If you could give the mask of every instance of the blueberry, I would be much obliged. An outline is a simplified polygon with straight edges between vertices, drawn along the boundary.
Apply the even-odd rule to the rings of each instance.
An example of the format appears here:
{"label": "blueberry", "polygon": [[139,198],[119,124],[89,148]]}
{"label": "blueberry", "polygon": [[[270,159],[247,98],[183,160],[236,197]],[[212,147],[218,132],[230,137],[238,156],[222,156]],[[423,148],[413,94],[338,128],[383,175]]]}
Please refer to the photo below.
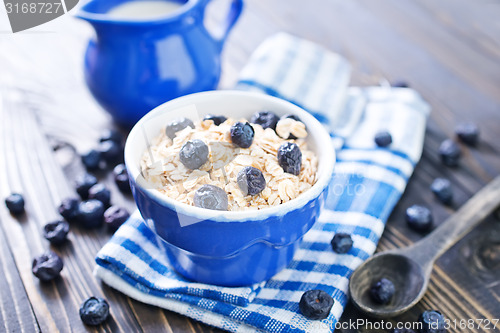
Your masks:
{"label": "blueberry", "polygon": [[196,190],[194,197],[194,206],[202,208],[216,210],[228,210],[228,197],[226,192],[222,189],[216,186],[207,184],[202,186]]}
{"label": "blueberry", "polygon": [[401,80],[397,80],[392,83],[391,84],[392,87],[405,88],[409,88],[409,84],[405,81]]}
{"label": "blueberry", "polygon": [[62,244],[66,241],[69,230],[69,225],[66,221],[62,220],[58,220],[56,221],[50,222],[45,225],[43,229],[43,235],[51,244],[56,245]]}
{"label": "blueberry", "polygon": [[123,141],[123,137],[121,133],[120,132],[116,130],[109,129],[100,134],[102,135],[101,136],[99,140],[101,142],[109,141],[113,141],[119,144]]}
{"label": "blueberry", "polygon": [[102,225],[105,208],[102,202],[95,199],[91,199],[86,201],[82,201],[79,205],[78,214],[78,221],[82,227],[90,229],[90,228],[94,228],[98,227]]}
{"label": "blueberry", "polygon": [[35,276],[42,281],[49,281],[54,279],[59,276],[61,271],[63,268],[63,263],[60,257],[54,252],[49,250],[38,257],[34,258],[32,265],[32,271]]}
{"label": "blueberry", "polygon": [[458,165],[459,159],[461,155],[461,151],[460,148],[457,143],[450,139],[447,139],[442,142],[439,148],[439,152],[441,157],[442,163],[448,166],[453,167]]}
{"label": "blueberry", "polygon": [[474,146],[476,145],[479,137],[479,129],[477,125],[473,123],[467,122],[469,123],[462,123],[458,125],[455,129],[455,132],[458,138],[464,143],[469,145]]}
{"label": "blueberry", "polygon": [[96,199],[102,202],[105,207],[107,207],[110,205],[111,193],[110,191],[105,185],[101,184],[96,184],[89,189],[89,199]]}
{"label": "blueberry", "polygon": [[113,170],[114,179],[117,186],[121,192],[128,193],[131,191],[129,180],[129,177],[125,164],[118,164]]}
{"label": "blueberry", "polygon": [[261,125],[264,129],[269,128],[273,129],[274,131],[276,128],[277,122],[278,122],[280,118],[274,113],[269,111],[261,111],[256,113],[251,117],[250,122],[253,123]]}
{"label": "blueberry", "polygon": [[376,281],[371,285],[369,293],[373,301],[380,304],[385,304],[389,303],[393,296],[395,292],[395,288],[393,282],[385,278],[383,278],[377,281]]}
{"label": "blueberry", "polygon": [[110,140],[109,141],[105,141],[100,143],[98,149],[103,159],[104,160],[109,163],[113,163],[123,158],[123,150],[121,145],[120,144]]}
{"label": "blueberry", "polygon": [[353,245],[353,241],[350,234],[345,233],[336,233],[332,239],[331,241],[331,245],[334,252],[341,254],[343,254],[347,253],[351,249]]}
{"label": "blueberry", "polygon": [[408,328],[402,328],[400,329],[397,328],[393,329],[392,333],[417,333],[413,330]]}
{"label": "blueberry", "polygon": [[129,212],[124,208],[117,206],[110,206],[104,213],[104,221],[107,226],[109,230],[113,232],[117,230],[130,216]]}
{"label": "blueberry", "polygon": [[443,178],[436,178],[431,185],[431,190],[438,199],[444,204],[451,204],[451,203],[453,199],[453,194],[451,186],[451,182],[447,179]]}
{"label": "blueberry", "polygon": [[194,129],[195,128],[194,124],[190,119],[184,118],[179,118],[169,123],[166,127],[166,134],[169,138],[173,140],[175,137],[177,132],[178,132],[184,129],[189,126],[190,127]]}
{"label": "blueberry", "polygon": [[15,215],[19,215],[23,213],[25,209],[24,208],[25,203],[22,195],[18,193],[12,193],[5,199],[5,203],[7,207],[11,214]]}
{"label": "blueberry", "polygon": [[[298,116],[291,114],[286,114],[280,118],[280,120],[285,119],[292,119],[299,122],[302,122],[300,118]],[[298,138],[294,135],[290,133],[288,137],[284,139],[290,139],[294,140]]]}
{"label": "blueberry", "polygon": [[89,170],[94,170],[98,168],[101,161],[101,154],[98,150],[92,149],[87,152],[81,155],[81,160],[85,167]]}
{"label": "blueberry", "polygon": [[96,184],[97,184],[98,181],[96,177],[90,174],[86,173],[77,178],[76,183],[76,190],[82,199],[87,199],[89,194],[89,189]]}
{"label": "blueberry", "polygon": [[99,325],[105,321],[109,316],[109,304],[105,299],[93,297],[90,297],[82,304],[79,310],[80,317],[83,322],[88,325]]}
{"label": "blueberry", "polygon": [[418,319],[423,326],[421,330],[422,333],[446,333],[445,324],[446,324],[444,316],[438,311],[431,310],[427,310],[420,315]]}
{"label": "blueberry", "polygon": [[381,132],[377,132],[374,138],[374,140],[377,146],[381,147],[385,147],[389,146],[392,142],[392,137],[390,133],[386,131],[379,131]]}
{"label": "blueberry", "polygon": [[59,214],[65,219],[69,222],[75,222],[78,216],[78,209],[80,201],[78,198],[65,198],[61,203],[58,208]]}
{"label": "blueberry", "polygon": [[238,122],[231,127],[230,131],[230,135],[232,143],[239,147],[244,148],[249,148],[252,144],[255,132],[252,126],[248,122],[244,123]]}
{"label": "blueberry", "polygon": [[201,140],[196,139],[188,141],[182,146],[180,150],[179,155],[180,160],[185,167],[191,170],[197,169],[201,167],[208,159],[209,150],[207,145]]}
{"label": "blueberry", "polygon": [[211,114],[207,114],[203,119],[204,120],[212,120],[216,126],[218,126],[222,123],[226,121],[228,119],[224,116],[220,115],[221,116],[216,116]]}
{"label": "blueberry", "polygon": [[292,119],[296,121],[302,122],[300,118],[298,116],[291,114],[287,114],[283,116],[282,115],[281,119],[288,119],[286,118]]}
{"label": "blueberry", "polygon": [[300,172],[302,164],[302,154],[297,144],[288,142],[284,142],[279,148],[277,154],[278,163],[282,167],[285,172],[290,173],[297,176]]}
{"label": "blueberry", "polygon": [[419,205],[413,205],[408,207],[406,211],[406,220],[409,227],[415,230],[420,231],[427,231],[431,229],[433,222],[432,214],[429,209],[423,206]]}
{"label": "blueberry", "polygon": [[256,195],[260,193],[265,189],[266,185],[266,181],[261,170],[250,166],[246,166],[238,173],[237,178],[237,183],[244,195]]}
{"label": "blueberry", "polygon": [[329,314],[334,303],[333,298],[327,293],[322,290],[316,290],[310,290],[305,292],[302,296],[299,303],[299,307],[300,311],[306,318],[314,320],[318,320],[327,318]]}

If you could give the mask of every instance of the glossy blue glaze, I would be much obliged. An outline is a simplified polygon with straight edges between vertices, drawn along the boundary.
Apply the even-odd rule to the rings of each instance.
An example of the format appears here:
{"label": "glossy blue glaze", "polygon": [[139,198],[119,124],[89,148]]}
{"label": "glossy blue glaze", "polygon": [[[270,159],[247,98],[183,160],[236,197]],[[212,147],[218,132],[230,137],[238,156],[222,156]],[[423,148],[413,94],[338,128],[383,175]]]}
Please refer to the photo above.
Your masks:
{"label": "glossy blue glaze", "polygon": [[[303,236],[313,225],[325,200],[335,161],[335,155],[328,132],[313,116],[289,102],[260,93],[224,90],[199,93],[181,97],[163,104],[150,112],[139,121],[130,132],[125,147],[125,160],[133,194],[139,210],[150,228],[157,234],[174,268],[183,275],[195,281],[226,286],[239,286],[252,284],[268,279],[289,264]],[[273,207],[240,211],[217,211],[204,209],[176,201],[157,190],[157,184],[150,184],[143,176],[141,160],[152,139],[162,132],[168,122],[179,117],[179,112],[193,120],[200,119],[207,114],[218,114],[237,119],[249,119],[257,110],[272,110],[279,116],[290,114],[296,115],[304,122],[309,133],[307,139],[308,147],[318,155],[318,169],[316,182],[311,188],[292,200]]]}
{"label": "glossy blue glaze", "polygon": [[96,38],[89,41],[85,57],[85,79],[90,90],[96,99],[113,117],[120,124],[130,127],[149,111],[164,102],[180,96],[196,92],[216,89],[221,72],[220,55],[226,37],[242,11],[243,0],[233,0],[224,29],[223,35],[219,38],[214,37],[208,32],[203,23],[205,7],[211,0],[176,0],[184,5],[170,14],[158,19],[141,21],[135,20],[119,20],[111,18],[106,13],[112,8],[129,0],[92,0],[83,6],[76,16],[91,23],[96,32]]}
{"label": "glossy blue glaze", "polygon": [[140,188],[130,176],[133,194],[139,210],[151,229],[155,231],[163,243],[168,256],[175,269],[186,277],[199,282],[227,286],[241,286],[260,282],[273,276],[289,264],[302,237],[312,226],[317,219],[327,193],[326,187],[319,196],[300,206],[281,215],[261,216],[243,221],[224,222],[208,219],[185,226],[179,221],[183,219],[187,220],[192,218],[177,211],[167,203],[158,201]]}

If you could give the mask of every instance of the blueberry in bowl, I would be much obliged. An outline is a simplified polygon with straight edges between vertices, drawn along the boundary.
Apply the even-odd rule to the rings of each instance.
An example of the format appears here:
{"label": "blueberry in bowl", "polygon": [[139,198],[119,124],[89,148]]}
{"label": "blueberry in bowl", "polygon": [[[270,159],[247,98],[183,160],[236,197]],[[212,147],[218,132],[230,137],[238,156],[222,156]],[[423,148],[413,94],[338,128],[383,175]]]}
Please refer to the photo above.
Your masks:
{"label": "blueberry in bowl", "polygon": [[[335,154],[329,134],[314,117],[297,106],[284,100],[258,93],[235,91],[211,91],[184,96],[161,105],[144,116],[130,132],[125,147],[125,162],[129,177],[133,196],[146,223],[161,241],[167,255],[174,269],[187,278],[199,282],[224,286],[246,286],[266,280],[285,268],[292,259],[302,237],[316,221],[326,196],[335,161]],[[240,210],[225,210],[225,194],[232,203],[238,200],[247,203],[269,197],[272,192],[268,184],[262,189],[264,183],[257,172],[250,172],[250,190],[248,177],[240,177],[240,183],[247,185],[247,196],[239,186],[237,176],[218,186],[224,193],[215,189],[201,187],[194,203],[188,204],[159,190],[143,173],[142,163],[145,152],[158,134],[164,133],[166,124],[179,117],[176,111],[192,105],[196,106],[199,121],[209,114],[223,116],[228,119],[219,125],[207,121],[212,130],[221,132],[220,137],[231,147],[241,149],[233,161],[242,163],[232,174],[236,175],[247,165],[264,172],[264,168],[246,162],[251,156],[248,152],[255,148],[256,141],[262,140],[263,135],[279,136],[274,132],[247,121],[258,111],[271,110],[279,118],[286,115],[294,115],[306,126],[309,136],[296,142],[302,153],[302,160],[313,157],[318,160],[313,183],[303,192],[291,199],[263,207],[244,207]],[[183,188],[191,186],[197,182],[212,184],[208,171],[209,163],[192,170],[179,163],[175,169],[169,169],[167,161],[179,158],[175,154],[166,154],[165,159],[157,162],[158,174],[164,174],[165,170],[174,174],[181,172],[192,177],[182,184]],[[268,145],[263,148],[269,150],[275,173],[285,178],[300,177],[286,171],[278,162],[277,150],[281,141],[274,145]],[[174,143],[180,148],[185,142],[183,136],[197,130],[193,129],[178,132]],[[298,190],[293,186],[281,186],[284,194]],[[298,169],[296,158],[290,163],[292,172]],[[209,146],[209,158],[214,154],[209,141],[204,143]],[[211,173],[220,173],[220,179],[225,179],[221,170],[212,170]],[[231,127],[237,123],[241,124],[231,134]],[[301,149],[306,142],[310,154]],[[290,150],[292,157],[297,155],[293,146]],[[177,191],[178,187],[167,187],[167,190]],[[232,124],[229,118],[236,119]]]}
{"label": "blueberry in bowl", "polygon": [[277,124],[280,119],[276,114],[270,111],[260,111],[256,113],[250,118],[250,122],[253,123],[261,125],[264,129],[269,128],[275,130]]}

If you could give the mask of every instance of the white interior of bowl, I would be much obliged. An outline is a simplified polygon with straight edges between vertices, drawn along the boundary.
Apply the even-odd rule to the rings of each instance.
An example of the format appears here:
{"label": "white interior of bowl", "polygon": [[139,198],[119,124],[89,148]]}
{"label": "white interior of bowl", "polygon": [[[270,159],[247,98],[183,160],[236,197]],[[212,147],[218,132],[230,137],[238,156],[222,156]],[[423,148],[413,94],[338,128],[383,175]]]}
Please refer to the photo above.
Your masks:
{"label": "white interior of bowl", "polygon": [[[328,184],[332,174],[335,161],[335,153],[329,135],[323,126],[311,115],[297,106],[286,101],[260,93],[227,90],[205,92],[184,96],[160,105],[142,118],[134,127],[128,136],[125,148],[125,161],[130,174],[136,181],[137,185],[151,197],[162,204],[180,213],[203,219],[210,218],[217,221],[242,221],[250,219],[261,219],[273,215],[282,215],[290,211],[303,206],[312,199],[318,196]],[[208,210],[178,202],[161,193],[152,186],[142,177],[140,169],[140,161],[150,142],[164,130],[168,122],[181,117],[185,117],[195,121],[200,120],[207,114],[221,115],[237,119],[243,118],[250,119],[251,115],[261,110],[269,110],[280,116],[287,114],[297,115],[305,124],[308,131],[308,147],[318,155],[318,174],[317,181],[313,187],[296,198],[280,205],[260,210],[234,211],[221,212]]]}

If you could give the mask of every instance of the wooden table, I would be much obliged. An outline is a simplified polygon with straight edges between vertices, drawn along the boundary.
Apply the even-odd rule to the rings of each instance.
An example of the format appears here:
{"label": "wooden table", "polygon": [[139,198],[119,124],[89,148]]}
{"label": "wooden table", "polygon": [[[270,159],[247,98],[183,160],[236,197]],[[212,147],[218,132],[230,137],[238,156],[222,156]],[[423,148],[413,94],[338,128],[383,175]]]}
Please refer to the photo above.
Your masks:
{"label": "wooden table", "polygon": [[[426,204],[432,209],[437,225],[480,188],[500,172],[500,4],[493,0],[421,0],[351,1],[335,0],[247,0],[244,14],[231,35],[224,50],[222,88],[231,87],[250,54],[264,38],[278,31],[286,31],[319,43],[347,57],[353,66],[352,85],[375,85],[383,78],[389,80],[404,79],[432,105],[433,111],[429,121],[422,160],[418,165],[403,197],[391,216],[378,250],[405,246],[423,236],[408,229],[403,218],[406,207],[415,203]],[[65,267],[59,280],[41,284],[31,273],[31,260],[50,246],[41,234],[41,228],[47,222],[58,217],[56,208],[62,199],[74,193],[72,181],[83,169],[76,154],[94,145],[102,129],[112,126],[109,116],[96,104],[84,85],[82,75],[82,56],[86,41],[92,32],[90,27],[68,15],[28,32],[14,35],[9,33],[3,11],[0,17],[0,78],[3,106],[0,112],[0,191],[2,199],[13,191],[22,192],[26,198],[27,214],[16,220],[0,204],[0,331],[17,332],[93,331],[156,332],[214,332],[219,331],[179,315],[137,302],[97,281],[92,275],[95,254],[111,236],[103,230],[88,231],[72,228],[67,245],[54,250],[64,258]],[[414,321],[423,309],[437,309],[451,320],[500,318],[500,221],[490,217],[438,260],[427,294],[413,310],[393,321]],[[463,157],[459,168],[451,169],[440,164],[437,148],[442,140],[453,136],[455,124],[465,120],[475,121],[481,129],[481,141],[477,148],[463,147]],[[83,325],[78,314],[80,303],[91,295],[104,296],[110,303],[112,316],[104,325],[94,329]],[[453,183],[456,201],[452,208],[439,204],[429,192],[429,184],[437,176],[448,177]],[[113,202],[133,209],[133,198],[119,194],[108,173],[98,174],[113,190]],[[210,13],[215,20],[223,14],[224,1],[216,1]],[[342,320],[365,318],[349,305]],[[473,329],[451,329],[452,332],[494,332],[477,326]],[[366,326],[358,331],[377,331]],[[341,332],[357,331],[344,328]]]}

